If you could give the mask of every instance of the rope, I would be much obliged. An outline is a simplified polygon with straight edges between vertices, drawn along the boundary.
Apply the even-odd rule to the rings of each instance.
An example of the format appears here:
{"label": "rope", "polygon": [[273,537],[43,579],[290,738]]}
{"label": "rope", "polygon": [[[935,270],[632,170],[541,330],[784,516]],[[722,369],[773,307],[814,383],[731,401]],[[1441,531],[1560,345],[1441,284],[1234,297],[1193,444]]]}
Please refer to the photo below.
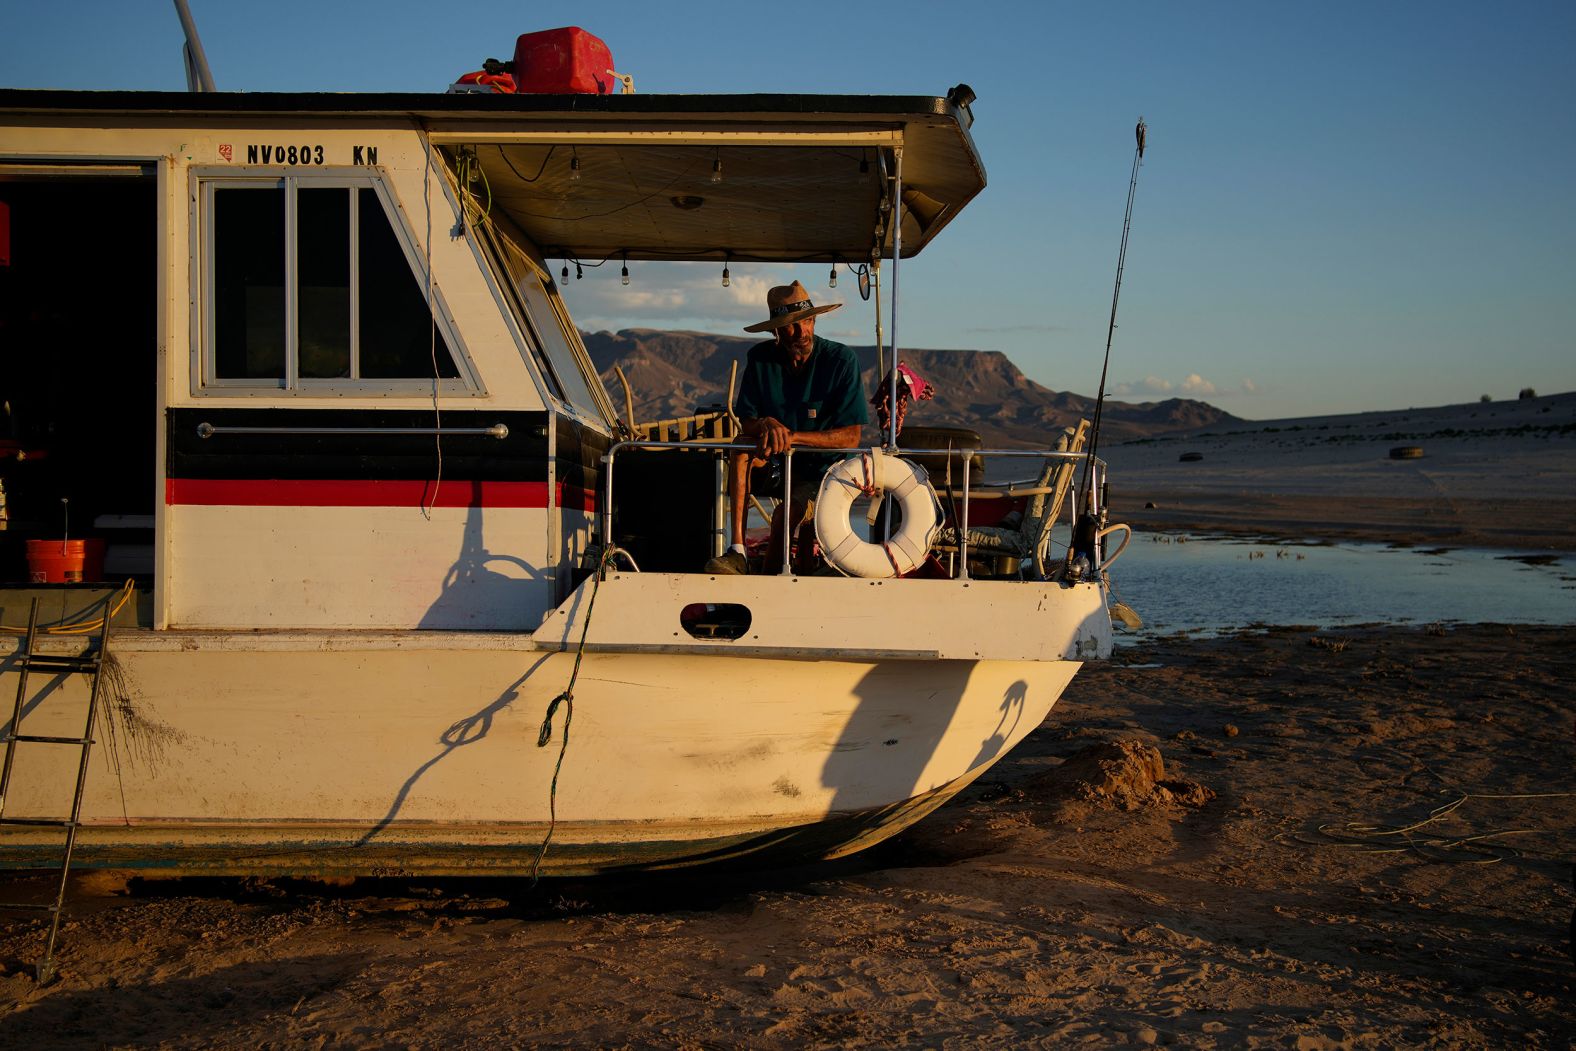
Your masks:
{"label": "rope", "polygon": [[537,748],[545,748],[552,738],[553,720],[561,703],[565,708],[565,717],[559,751],[550,785],[549,800],[549,827],[531,867],[531,885],[535,886],[539,877],[539,869],[556,829],[556,799],[559,777],[569,741],[569,734],[573,716],[574,688],[580,669],[598,590],[607,570],[620,551],[610,544],[604,551],[594,572],[593,587],[587,604],[586,613],[569,680],[566,688],[549,701],[537,741]]}
{"label": "rope", "polygon": [[[90,621],[84,620],[70,621],[37,629],[42,633],[54,635],[67,635],[90,634],[98,630],[103,624],[106,617],[112,620],[116,616],[135,593],[135,583],[129,578],[108,604],[105,615]],[[0,633],[21,636],[26,636],[26,628],[0,625]]]}
{"label": "rope", "polygon": [[901,577],[903,574],[895,557],[893,556],[890,542],[883,542],[881,546],[883,551],[892,567],[893,571],[894,577]]}
{"label": "rope", "polygon": [[[874,467],[874,453],[861,453],[861,462],[864,480],[860,490],[861,494],[873,500],[881,490],[877,487],[873,473]],[[894,577],[902,577],[902,571],[897,560],[892,552],[890,540],[884,540],[880,545],[892,568]]]}
{"label": "rope", "polygon": [[[433,212],[430,183],[434,149],[429,138],[424,143],[423,198],[425,209],[424,263],[425,267],[425,295],[429,316],[429,351],[433,375],[432,398],[436,463],[430,500],[424,497],[421,510],[424,519],[431,521],[441,488],[443,472],[443,456],[441,410],[439,398],[441,381],[436,349],[437,335],[437,315],[435,302],[432,257]],[[466,188],[462,184],[457,195],[460,201],[462,218],[465,213]],[[489,185],[489,202],[484,217],[490,209],[491,202]]]}
{"label": "rope", "polygon": [[[106,620],[112,621],[135,594],[135,580],[128,578],[120,590],[107,601],[105,615],[91,620],[78,620],[37,628],[40,633],[48,635],[78,635],[91,634],[100,630]],[[129,825],[119,754],[119,747],[111,703],[99,706],[97,719],[102,724],[107,746],[104,751],[108,767],[115,777],[119,788],[124,820]],[[110,681],[111,689],[118,693],[124,688],[118,684],[120,673],[112,656],[104,661],[99,673],[101,677]],[[26,635],[26,629],[12,626],[0,625],[0,633],[21,637]]]}
{"label": "rope", "polygon": [[1506,793],[1468,792],[1450,783],[1424,762],[1404,752],[1396,752],[1415,763],[1442,785],[1439,792],[1452,798],[1429,811],[1427,818],[1407,824],[1394,825],[1353,822],[1320,824],[1315,830],[1323,839],[1312,839],[1294,836],[1295,841],[1309,845],[1348,847],[1363,853],[1415,853],[1428,860],[1458,864],[1491,864],[1522,856],[1521,852],[1507,844],[1486,842],[1503,836],[1532,834],[1543,830],[1528,828],[1510,828],[1457,836],[1434,832],[1417,835],[1418,831],[1450,815],[1472,800],[1548,799],[1574,797],[1576,792]]}
{"label": "rope", "polygon": [[861,462],[864,481],[861,487],[861,494],[869,498],[874,498],[877,492],[873,474],[873,456],[868,453],[861,453]]}

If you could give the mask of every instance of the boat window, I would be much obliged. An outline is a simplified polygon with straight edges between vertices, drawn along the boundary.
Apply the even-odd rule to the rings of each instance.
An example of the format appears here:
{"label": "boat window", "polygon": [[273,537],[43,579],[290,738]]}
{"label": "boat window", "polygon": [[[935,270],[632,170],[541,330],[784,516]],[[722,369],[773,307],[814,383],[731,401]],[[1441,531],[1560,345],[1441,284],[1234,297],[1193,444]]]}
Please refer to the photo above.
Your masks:
{"label": "boat window", "polygon": [[378,379],[430,375],[435,367],[442,378],[455,378],[458,373],[441,331],[433,323],[425,301],[373,190],[363,187],[357,194],[360,211],[361,304],[359,314],[361,337],[361,375]]}
{"label": "boat window", "polygon": [[503,282],[509,290],[509,306],[524,332],[527,345],[537,368],[552,397],[562,401],[567,400],[565,390],[552,362],[544,355],[528,313],[520,298],[522,282],[535,280],[527,254],[492,224],[477,228],[496,266],[500,266],[508,279]]}
{"label": "boat window", "polygon": [[542,283],[534,273],[528,273],[519,282],[519,292],[526,305],[532,322],[533,334],[552,363],[565,389],[567,400],[576,407],[597,417],[602,415],[591,387],[592,381],[600,385],[600,379],[588,378],[586,369],[582,367]]}
{"label": "boat window", "polygon": [[378,190],[367,179],[290,176],[266,179],[213,179],[203,183],[204,268],[208,285],[204,306],[204,385],[228,389],[249,387],[310,392],[351,390],[396,393],[429,389],[436,378],[445,390],[467,391],[444,319],[429,309],[427,290],[415,271]]}
{"label": "boat window", "polygon": [[214,321],[213,342],[217,374],[225,377],[284,380],[285,374],[285,243],[278,233],[284,226],[284,197],[282,191],[262,187],[227,189],[215,192],[212,209],[214,282],[211,305]]}
{"label": "boat window", "polygon": [[298,192],[299,268],[299,322],[300,376],[325,379],[352,376],[350,254],[346,249],[346,232],[350,227],[350,196],[341,188],[301,188]]}
{"label": "boat window", "polygon": [[515,314],[536,365],[551,395],[591,418],[610,423],[616,416],[596,370],[560,304],[556,304],[550,291],[553,281],[536,250],[505,220],[495,220],[475,228],[502,278],[507,280],[510,310]]}

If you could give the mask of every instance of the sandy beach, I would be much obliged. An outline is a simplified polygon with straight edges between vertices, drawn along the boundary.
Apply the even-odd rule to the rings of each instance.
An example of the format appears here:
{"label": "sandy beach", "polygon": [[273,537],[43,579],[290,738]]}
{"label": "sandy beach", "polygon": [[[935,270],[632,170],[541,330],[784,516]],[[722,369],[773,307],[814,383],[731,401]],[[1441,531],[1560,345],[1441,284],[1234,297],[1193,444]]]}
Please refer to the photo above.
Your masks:
{"label": "sandy beach", "polygon": [[[364,880],[339,886],[283,881],[125,881],[87,874],[76,880],[56,985],[39,989],[16,968],[36,944],[24,925],[0,938],[0,1042],[13,1047],[497,1047],[533,1045],[718,1047],[1175,1045],[1201,1047],[1568,1046],[1576,1034],[1576,971],[1567,950],[1576,836],[1569,819],[1576,754],[1567,684],[1576,673],[1576,628],[1481,626],[1441,629],[1276,630],[1208,641],[1171,638],[1121,649],[1113,663],[1086,667],[1043,727],[959,800],[885,846],[846,861],[786,871],[552,883]],[[1347,835],[1347,826],[1407,826],[1466,793],[1458,809],[1407,836]]]}
{"label": "sandy beach", "polygon": [[[1576,627],[1482,626],[1279,628],[1208,640],[1171,636],[1121,646],[1110,663],[1086,665],[1044,725],[961,797],[895,840],[855,858],[797,869],[552,882],[140,880],[86,872],[74,878],[57,984],[39,989],[23,970],[38,950],[37,928],[25,920],[0,929],[0,1047],[994,1047],[1096,1045],[1219,1047],[1571,1046],[1576,1037],[1576,969],[1570,956],[1576,748],[1569,684],[1576,675]],[[1318,425],[1111,448],[1117,513],[1151,527],[1570,549],[1576,517],[1576,440],[1566,428],[1576,395],[1547,412],[1522,405],[1496,435],[1464,435],[1460,411],[1341,419],[1351,440],[1323,441]],[[1423,460],[1389,460],[1400,433],[1426,450]],[[42,895],[45,881],[9,879],[6,893]]]}

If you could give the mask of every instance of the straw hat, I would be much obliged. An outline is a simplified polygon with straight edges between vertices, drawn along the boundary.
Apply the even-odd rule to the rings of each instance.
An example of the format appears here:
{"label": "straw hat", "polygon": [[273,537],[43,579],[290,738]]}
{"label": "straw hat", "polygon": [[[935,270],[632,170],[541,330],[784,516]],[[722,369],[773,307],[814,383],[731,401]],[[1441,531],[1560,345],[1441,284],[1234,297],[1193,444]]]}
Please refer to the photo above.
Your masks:
{"label": "straw hat", "polygon": [[805,319],[837,309],[842,303],[835,303],[817,307],[812,304],[808,291],[796,280],[792,285],[774,287],[769,290],[767,299],[770,316],[768,320],[743,328],[747,332],[772,331]]}

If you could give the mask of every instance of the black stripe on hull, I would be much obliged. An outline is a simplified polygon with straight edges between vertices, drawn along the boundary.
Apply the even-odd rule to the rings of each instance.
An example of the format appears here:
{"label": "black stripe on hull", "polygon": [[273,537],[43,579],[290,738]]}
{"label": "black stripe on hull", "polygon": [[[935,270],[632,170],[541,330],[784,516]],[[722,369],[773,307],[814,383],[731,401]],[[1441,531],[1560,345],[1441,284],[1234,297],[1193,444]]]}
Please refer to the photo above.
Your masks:
{"label": "black stripe on hull", "polygon": [[[435,422],[432,410],[228,408],[175,408],[167,411],[167,476],[174,479],[303,479],[423,480],[433,478],[438,468],[439,441],[431,432]],[[505,411],[481,409],[443,409],[442,428],[484,428],[503,423],[509,435],[502,439],[481,435],[442,435],[441,440],[442,469],[445,479],[484,481],[547,481],[550,414],[545,411]],[[557,480],[586,489],[596,488],[606,437],[578,422],[558,416]],[[223,427],[307,428],[329,433],[295,434],[225,434]],[[372,435],[347,433],[356,428],[418,428],[427,432],[405,435]],[[198,426],[207,423],[221,432],[202,438]]]}

